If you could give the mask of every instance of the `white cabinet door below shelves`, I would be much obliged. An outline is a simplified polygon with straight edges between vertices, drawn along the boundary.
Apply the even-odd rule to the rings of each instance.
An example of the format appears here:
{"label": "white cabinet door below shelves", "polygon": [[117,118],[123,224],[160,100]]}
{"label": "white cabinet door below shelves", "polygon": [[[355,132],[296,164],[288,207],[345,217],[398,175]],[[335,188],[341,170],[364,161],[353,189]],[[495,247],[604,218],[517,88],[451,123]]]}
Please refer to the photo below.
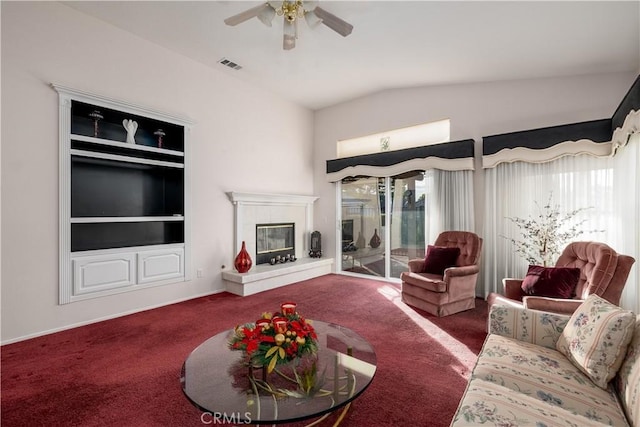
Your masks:
{"label": "white cabinet door below shelves", "polygon": [[110,255],[88,256],[72,258],[74,295],[81,295],[131,286],[135,283],[135,278],[136,264],[135,253],[119,253]]}
{"label": "white cabinet door below shelves", "polygon": [[141,284],[158,281],[184,277],[184,248],[174,248],[172,249],[165,249],[149,251],[142,251],[137,254],[137,262],[138,266],[137,277],[137,283]]}

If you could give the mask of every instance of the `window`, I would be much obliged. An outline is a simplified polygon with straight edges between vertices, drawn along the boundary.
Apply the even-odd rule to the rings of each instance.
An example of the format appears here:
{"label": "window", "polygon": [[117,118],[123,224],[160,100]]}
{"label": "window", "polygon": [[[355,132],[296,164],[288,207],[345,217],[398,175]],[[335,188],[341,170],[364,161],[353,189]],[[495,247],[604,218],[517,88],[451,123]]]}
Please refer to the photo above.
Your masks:
{"label": "window", "polygon": [[410,148],[447,142],[450,140],[450,119],[445,119],[428,123],[365,136],[351,139],[341,140],[337,142],[337,157],[342,158]]}
{"label": "window", "polygon": [[[640,179],[637,174],[640,144],[630,144],[614,157],[595,157],[587,155],[567,156],[544,163],[529,163],[523,162],[503,163],[494,168],[485,170],[485,210],[483,260],[480,286],[486,295],[491,292],[501,292],[500,281],[505,277],[524,277],[528,263],[513,252],[513,247],[507,238],[516,237],[518,231],[507,218],[537,216],[540,207],[552,196],[552,203],[559,206],[564,213],[587,207],[575,220],[583,234],[576,240],[592,240],[606,243],[620,253],[636,256],[639,236],[637,221]],[[636,311],[640,305],[640,294],[637,288],[637,273],[631,271],[621,299],[621,307]],[[566,224],[567,228],[576,224]]]}

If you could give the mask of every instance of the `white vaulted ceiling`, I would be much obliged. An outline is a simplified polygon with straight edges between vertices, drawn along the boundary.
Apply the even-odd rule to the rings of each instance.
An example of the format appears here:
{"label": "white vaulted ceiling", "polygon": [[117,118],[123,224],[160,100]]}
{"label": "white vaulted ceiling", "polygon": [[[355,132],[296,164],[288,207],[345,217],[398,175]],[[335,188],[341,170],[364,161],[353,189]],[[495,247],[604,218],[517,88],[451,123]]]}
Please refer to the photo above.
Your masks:
{"label": "white vaulted ceiling", "polygon": [[[311,109],[318,109],[385,89],[617,72],[637,72],[640,68],[640,1],[541,2],[425,1],[320,1],[321,7],[355,26],[352,34],[344,38],[325,26],[310,29],[303,20],[299,25],[297,47],[289,51],[282,50],[282,18],[276,17],[270,29],[255,18],[234,27],[224,25],[224,19],[261,3],[254,1],[130,1],[64,2],[71,7],[218,70],[224,71]],[[223,57],[242,65],[242,70],[232,70],[217,63]]]}

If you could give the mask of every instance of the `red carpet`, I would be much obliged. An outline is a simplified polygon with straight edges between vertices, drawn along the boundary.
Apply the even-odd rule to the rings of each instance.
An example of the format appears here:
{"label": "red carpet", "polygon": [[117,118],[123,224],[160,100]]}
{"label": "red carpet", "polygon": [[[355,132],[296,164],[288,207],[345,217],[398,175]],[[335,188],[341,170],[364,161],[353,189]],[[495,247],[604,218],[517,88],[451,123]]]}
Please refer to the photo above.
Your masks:
{"label": "red carpet", "polygon": [[375,348],[378,361],[377,373],[370,387],[357,399],[343,422],[342,426],[448,426],[464,390],[468,376],[485,336],[486,304],[478,299],[476,309],[443,318],[417,312],[400,302],[399,288],[383,282],[336,275],[329,275],[244,298],[222,293],[9,345],[2,346],[2,383],[1,426],[201,426],[200,413],[183,396],[179,382],[181,365],[192,349],[211,336],[257,317],[264,311],[276,310],[282,301],[296,301],[300,312],[309,318],[334,322],[351,328],[367,339]]}

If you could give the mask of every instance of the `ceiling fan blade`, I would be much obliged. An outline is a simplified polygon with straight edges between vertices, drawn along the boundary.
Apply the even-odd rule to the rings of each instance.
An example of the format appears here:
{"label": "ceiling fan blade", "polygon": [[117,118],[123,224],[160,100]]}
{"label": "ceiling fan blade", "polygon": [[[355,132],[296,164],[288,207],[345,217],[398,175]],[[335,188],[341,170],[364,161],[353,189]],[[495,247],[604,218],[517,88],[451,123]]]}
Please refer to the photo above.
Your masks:
{"label": "ceiling fan blade", "polygon": [[348,36],[353,31],[353,26],[345,21],[341,19],[329,12],[317,6],[314,10],[315,15],[319,18],[322,19],[322,23],[335,31],[344,37]]}
{"label": "ceiling fan blade", "polygon": [[291,22],[284,20],[283,45],[283,50],[290,50],[294,48],[296,43],[297,33],[297,21]]}
{"label": "ceiling fan blade", "polygon": [[230,26],[234,26],[246,21],[259,15],[267,8],[272,8],[268,3],[265,3],[260,5],[256,6],[245,11],[230,17],[224,20],[225,24]]}

